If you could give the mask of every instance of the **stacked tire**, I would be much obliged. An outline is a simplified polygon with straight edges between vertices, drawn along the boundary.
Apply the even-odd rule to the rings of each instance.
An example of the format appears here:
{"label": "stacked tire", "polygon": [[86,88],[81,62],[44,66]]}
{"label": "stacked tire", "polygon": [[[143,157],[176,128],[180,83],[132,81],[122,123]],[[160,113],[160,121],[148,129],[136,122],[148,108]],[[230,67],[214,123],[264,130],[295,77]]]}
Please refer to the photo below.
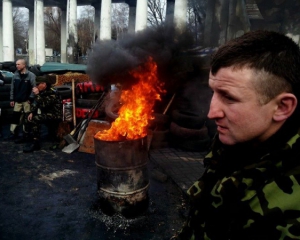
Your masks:
{"label": "stacked tire", "polygon": [[165,114],[153,113],[154,119],[149,122],[148,132],[148,136],[150,136],[149,143],[149,148],[151,149],[166,148],[170,146],[169,142],[170,140],[170,116]]}
{"label": "stacked tire", "polygon": [[176,109],[172,111],[172,120],[170,125],[171,143],[172,147],[183,149],[183,150],[199,152],[206,151],[210,145],[211,139],[206,123],[207,119],[205,115],[198,115],[198,114],[181,110]]}
{"label": "stacked tire", "polygon": [[214,121],[208,119],[207,115],[209,111],[211,96],[212,98],[212,92],[208,85],[209,73],[209,69],[199,69],[199,71],[191,72],[176,93],[176,97],[174,100],[174,107],[171,112],[171,123],[170,127],[171,139],[171,143],[173,147],[180,148],[184,150],[200,152],[208,150],[212,139],[216,131],[216,127]]}
{"label": "stacked tire", "polygon": [[11,72],[15,72],[17,70],[16,67],[16,62],[14,61],[4,61],[6,62],[2,62],[0,63],[1,65],[1,70],[5,70]]}
{"label": "stacked tire", "polygon": [[[76,118],[80,119],[85,118],[90,111],[97,103],[99,99],[102,95],[104,92],[104,87],[100,85],[89,81],[87,82],[81,82],[76,84],[75,91],[76,100],[75,104],[76,114]],[[105,112],[103,106],[99,106],[95,111],[92,117],[92,119],[97,119],[106,117],[105,116]]]}
{"label": "stacked tire", "polygon": [[[3,74],[4,76],[4,85],[0,86],[0,106],[2,119],[3,123],[8,123],[10,122],[12,117],[13,109],[10,105],[10,91],[11,87],[12,73],[8,74],[10,75]],[[7,64],[4,66],[8,66]]]}

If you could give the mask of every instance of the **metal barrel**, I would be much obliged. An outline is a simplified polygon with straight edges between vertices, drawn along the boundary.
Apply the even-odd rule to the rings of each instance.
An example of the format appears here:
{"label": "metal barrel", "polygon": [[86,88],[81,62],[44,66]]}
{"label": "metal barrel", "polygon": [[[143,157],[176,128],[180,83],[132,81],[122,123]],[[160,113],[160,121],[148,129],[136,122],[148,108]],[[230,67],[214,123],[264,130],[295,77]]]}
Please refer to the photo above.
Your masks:
{"label": "metal barrel", "polygon": [[121,214],[126,217],[135,217],[142,214],[147,210],[149,201],[148,197],[149,179],[147,164],[148,163],[147,144],[147,136],[142,138],[134,140],[118,141],[105,141],[94,138],[95,153],[97,172],[97,187],[100,200],[100,207],[104,213],[111,214],[116,212]]}

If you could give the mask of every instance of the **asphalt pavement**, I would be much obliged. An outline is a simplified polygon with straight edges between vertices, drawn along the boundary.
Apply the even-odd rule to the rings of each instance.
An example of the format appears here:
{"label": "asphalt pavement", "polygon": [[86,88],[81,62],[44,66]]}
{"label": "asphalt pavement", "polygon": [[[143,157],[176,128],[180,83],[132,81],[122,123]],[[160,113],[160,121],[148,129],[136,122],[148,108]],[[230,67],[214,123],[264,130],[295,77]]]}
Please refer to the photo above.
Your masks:
{"label": "asphalt pavement", "polygon": [[[150,174],[149,207],[146,213],[134,219],[126,219],[119,215],[107,216],[102,212],[98,202],[95,155],[76,151],[70,154],[65,153],[58,149],[54,150],[48,149],[54,143],[47,139],[47,135],[42,135],[41,142],[41,150],[25,154],[21,151],[24,145],[0,139],[0,239],[44,240],[53,239],[91,240],[95,239],[148,240],[166,240],[171,238],[181,227],[185,220],[188,209],[188,201],[186,195],[186,191],[191,184],[201,176],[203,169],[202,161],[205,153],[193,152],[187,152],[179,149],[171,148],[150,149],[148,168]],[[4,136],[9,135],[9,125],[4,125],[3,132]]]}
{"label": "asphalt pavement", "polygon": [[203,164],[203,160],[207,152],[193,152],[185,151],[180,149],[167,147],[169,148],[165,148],[153,149],[149,151],[150,160],[157,164],[170,179],[181,189],[184,194],[186,194],[187,189],[203,174],[204,170]]}

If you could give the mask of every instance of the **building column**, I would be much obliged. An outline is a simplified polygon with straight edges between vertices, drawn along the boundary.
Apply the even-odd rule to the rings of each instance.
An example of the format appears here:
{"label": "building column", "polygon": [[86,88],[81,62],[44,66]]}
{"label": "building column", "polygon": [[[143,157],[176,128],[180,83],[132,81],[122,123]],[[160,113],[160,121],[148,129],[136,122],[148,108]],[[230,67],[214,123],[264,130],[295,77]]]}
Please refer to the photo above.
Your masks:
{"label": "building column", "polygon": [[35,0],[35,7],[34,12],[35,16],[34,21],[34,42],[35,60],[35,64],[42,65],[45,63],[45,40],[44,21],[44,1],[42,0]]}
{"label": "building column", "polygon": [[187,15],[187,0],[175,0],[174,13],[174,22],[175,26],[179,31],[183,31],[186,29]]}
{"label": "building column", "polygon": [[2,34],[3,40],[3,61],[14,61],[15,55],[14,48],[14,44],[13,25],[13,17],[12,4],[12,0],[3,0],[2,3],[2,13],[3,11],[2,18],[3,27],[2,30],[4,34]]}
{"label": "building column", "polygon": [[100,35],[100,29],[101,13],[101,8],[99,5],[99,8],[95,7],[95,11],[94,26],[94,41],[95,43],[98,39],[99,41]]}
{"label": "building column", "polygon": [[67,40],[66,38],[67,46],[67,62],[70,63],[78,63],[78,42],[77,23],[77,0],[68,0],[67,5]]}
{"label": "building column", "polygon": [[128,33],[133,34],[135,32],[135,28],[136,14],[136,6],[129,6],[129,14],[128,29]]}
{"label": "building column", "polygon": [[135,31],[135,32],[143,30],[147,27],[147,23],[148,5],[148,0],[137,0],[136,14]]}
{"label": "building column", "polygon": [[[3,23],[2,18],[2,13],[3,15],[2,11],[2,7],[1,6],[0,13],[0,37],[1,35],[0,40],[0,49],[3,49],[3,29],[2,25],[3,27],[2,21]],[[3,59],[3,51],[0,51],[0,60],[2,63]]]}
{"label": "building column", "polygon": [[61,63],[67,63],[67,52],[66,54],[67,48],[67,36],[66,19],[66,11],[65,9],[61,9],[61,49],[60,51]]}
{"label": "building column", "polygon": [[101,11],[100,36],[100,40],[107,40],[111,39],[111,0],[102,0],[101,5]]}
{"label": "building column", "polygon": [[28,38],[28,58],[29,56],[28,64],[30,65],[34,65],[35,63],[35,59],[34,36],[34,9],[29,9],[29,21]]}
{"label": "building column", "polygon": [[169,0],[167,1],[166,12],[166,22],[169,24],[173,24],[174,20],[174,12],[175,4],[175,0]]}

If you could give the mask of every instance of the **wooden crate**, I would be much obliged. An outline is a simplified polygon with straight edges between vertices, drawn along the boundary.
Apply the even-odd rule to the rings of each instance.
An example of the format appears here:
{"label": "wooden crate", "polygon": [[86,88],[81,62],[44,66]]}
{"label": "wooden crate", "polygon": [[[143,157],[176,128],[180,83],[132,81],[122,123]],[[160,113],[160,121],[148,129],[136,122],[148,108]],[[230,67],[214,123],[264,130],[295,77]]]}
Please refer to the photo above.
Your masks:
{"label": "wooden crate", "polygon": [[110,123],[106,121],[100,120],[91,120],[89,123],[87,128],[84,134],[81,139],[80,143],[80,146],[78,150],[80,152],[84,152],[88,153],[95,154],[94,141],[94,136],[97,132],[102,130],[109,129],[110,127]]}

